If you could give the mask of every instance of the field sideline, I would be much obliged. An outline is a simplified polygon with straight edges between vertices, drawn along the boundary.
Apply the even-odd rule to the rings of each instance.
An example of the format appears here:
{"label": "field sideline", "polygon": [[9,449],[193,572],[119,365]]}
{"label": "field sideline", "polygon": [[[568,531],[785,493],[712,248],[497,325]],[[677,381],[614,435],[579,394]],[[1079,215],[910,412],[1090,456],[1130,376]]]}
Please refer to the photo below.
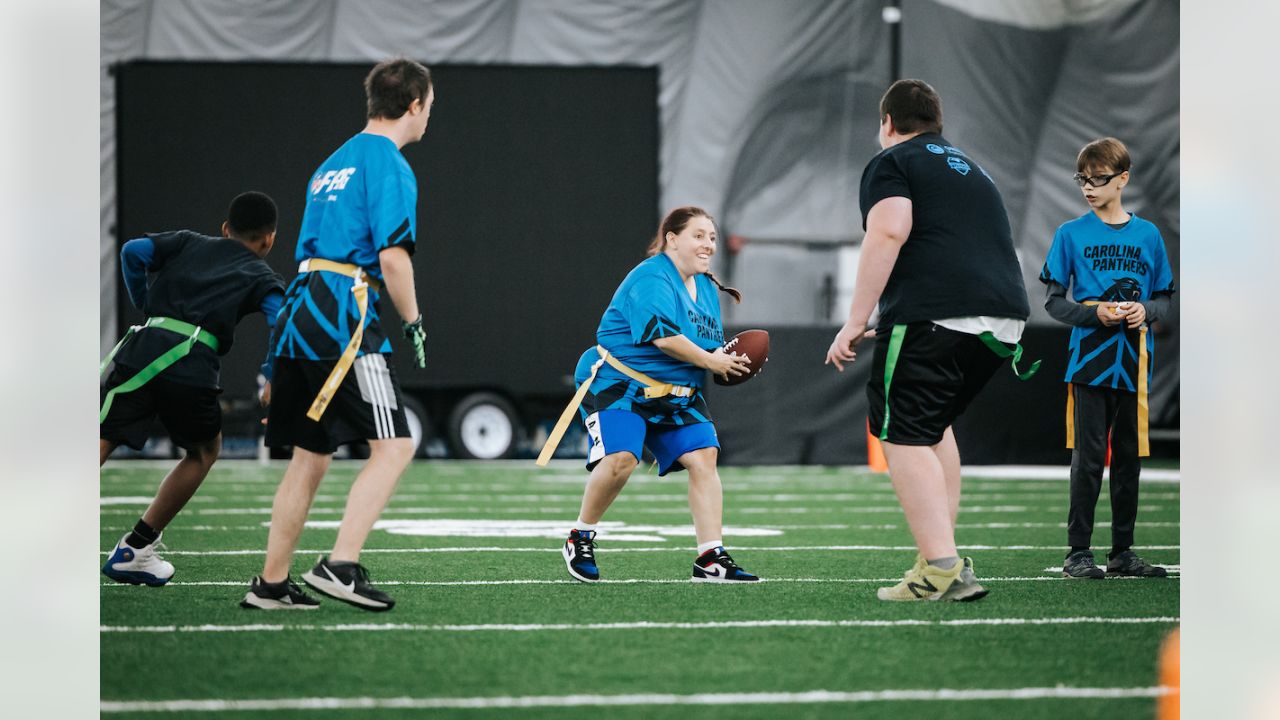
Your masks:
{"label": "field sideline", "polygon": [[[992,595],[976,603],[888,604],[875,599],[875,587],[898,581],[915,551],[886,476],[854,468],[724,468],[726,543],[738,562],[767,581],[748,588],[690,584],[693,541],[682,474],[659,478],[642,465],[601,526],[598,555],[604,582],[589,586],[569,580],[557,551],[576,512],[585,474],[575,462],[538,470],[529,463],[419,462],[410,467],[361,560],[399,604],[390,614],[367,613],[331,600],[312,613],[250,612],[236,605],[263,561],[271,497],[285,465],[223,460],[164,537],[178,574],[164,589],[117,585],[101,576],[101,710],[111,716],[234,718],[440,717],[583,718],[897,718],[906,713],[952,718],[1150,718],[1158,695],[1156,657],[1161,641],[1179,622],[1180,495],[1176,469],[1144,473],[1137,548],[1148,560],[1170,568],[1170,579],[1061,580],[1068,487],[1057,471],[968,468],[957,539]],[[138,516],[171,462],[114,461],[102,469],[99,562]],[[295,578],[331,546],[357,462],[336,462],[316,501],[293,571]],[[1109,544],[1107,493],[1104,486],[1094,547],[1101,558]]]}

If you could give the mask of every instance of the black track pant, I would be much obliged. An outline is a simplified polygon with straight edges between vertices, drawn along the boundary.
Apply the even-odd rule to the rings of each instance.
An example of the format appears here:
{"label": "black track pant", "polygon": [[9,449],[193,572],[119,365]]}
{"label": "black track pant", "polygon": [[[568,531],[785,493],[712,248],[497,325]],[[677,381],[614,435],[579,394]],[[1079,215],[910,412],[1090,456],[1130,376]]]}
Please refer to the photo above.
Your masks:
{"label": "black track pant", "polygon": [[1111,464],[1110,487],[1112,515],[1112,546],[1126,548],[1132,546],[1139,499],[1139,476],[1141,467],[1138,455],[1137,428],[1137,397],[1135,393],[1074,384],[1074,404],[1075,446],[1072,455],[1070,482],[1070,505],[1068,519],[1068,539],[1071,546],[1090,547],[1096,505],[1099,497],[1107,449],[1108,432],[1111,432]]}

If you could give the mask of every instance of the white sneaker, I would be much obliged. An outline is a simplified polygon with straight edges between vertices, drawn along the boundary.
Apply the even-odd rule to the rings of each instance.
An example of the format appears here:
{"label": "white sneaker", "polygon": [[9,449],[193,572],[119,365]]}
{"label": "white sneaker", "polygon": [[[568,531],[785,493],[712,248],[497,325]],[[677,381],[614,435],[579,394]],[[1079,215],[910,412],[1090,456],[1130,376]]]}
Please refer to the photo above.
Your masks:
{"label": "white sneaker", "polygon": [[160,586],[168,582],[174,574],[175,570],[174,566],[160,557],[156,551],[161,545],[159,536],[155,542],[140,549],[133,548],[125,542],[126,534],[119,542],[114,551],[102,568],[103,574],[117,582],[137,585]]}

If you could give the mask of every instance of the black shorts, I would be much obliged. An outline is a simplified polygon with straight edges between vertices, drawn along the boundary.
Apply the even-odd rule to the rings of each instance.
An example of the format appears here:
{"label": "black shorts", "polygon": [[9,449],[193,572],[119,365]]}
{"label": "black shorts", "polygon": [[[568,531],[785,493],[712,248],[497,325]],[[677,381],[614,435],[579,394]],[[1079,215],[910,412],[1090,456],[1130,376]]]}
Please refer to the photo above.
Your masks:
{"label": "black shorts", "polygon": [[[222,415],[218,399],[219,389],[193,386],[169,381],[161,377],[156,377],[134,391],[115,395],[108,415],[100,425],[100,438],[113,443],[126,445],[136,450],[142,450],[149,436],[152,420],[157,417],[174,444],[189,450],[197,445],[206,443],[218,436],[222,428]],[[118,386],[137,373],[134,369],[118,366],[113,369],[100,393],[100,403],[106,396],[107,390]]]}
{"label": "black shorts", "polygon": [[[959,417],[1004,361],[993,352],[975,335],[956,331],[926,321],[908,324],[889,384],[887,442],[904,445],[934,445],[941,441],[946,430]],[[891,333],[883,330],[877,334],[870,379],[867,386],[868,414],[871,432],[878,437],[883,437],[886,411],[886,363]]]}
{"label": "black shorts", "polygon": [[357,357],[318,423],[307,417],[307,413],[335,364],[335,360],[310,360],[280,357],[275,359],[265,443],[268,447],[297,446],[312,452],[332,454],[338,446],[356,441],[410,437],[402,396],[395,374],[384,355],[373,353]]}

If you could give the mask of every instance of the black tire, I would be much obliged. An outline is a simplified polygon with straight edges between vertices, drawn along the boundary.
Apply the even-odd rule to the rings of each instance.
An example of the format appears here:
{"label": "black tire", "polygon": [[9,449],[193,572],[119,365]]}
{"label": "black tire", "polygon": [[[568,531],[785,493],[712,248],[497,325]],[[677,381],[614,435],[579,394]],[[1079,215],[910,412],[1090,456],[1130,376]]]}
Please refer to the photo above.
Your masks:
{"label": "black tire", "polygon": [[480,392],[465,396],[454,408],[449,417],[448,428],[449,441],[456,457],[466,459],[508,459],[514,456],[519,443],[521,426],[518,415],[510,402],[496,393]]}
{"label": "black tire", "polygon": [[403,394],[402,399],[405,407],[406,419],[414,445],[414,457],[425,457],[426,446],[434,434],[430,418],[423,405],[414,398]]}

